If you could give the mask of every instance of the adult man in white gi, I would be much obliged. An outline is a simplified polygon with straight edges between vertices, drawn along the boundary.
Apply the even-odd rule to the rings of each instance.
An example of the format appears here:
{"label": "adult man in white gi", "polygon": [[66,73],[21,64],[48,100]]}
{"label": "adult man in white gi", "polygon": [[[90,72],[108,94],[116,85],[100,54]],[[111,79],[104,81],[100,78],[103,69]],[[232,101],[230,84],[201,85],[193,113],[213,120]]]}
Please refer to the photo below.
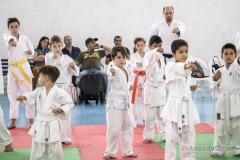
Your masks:
{"label": "adult man in white gi", "polygon": [[153,36],[153,35],[157,35],[161,37],[162,41],[162,46],[164,50],[165,63],[169,62],[170,61],[174,61],[174,58],[172,58],[171,45],[173,41],[177,39],[182,38],[185,32],[185,27],[183,23],[179,21],[177,21],[173,19],[174,13],[174,8],[171,6],[165,6],[163,9],[163,14],[165,19],[159,22],[153,24],[150,30],[149,37],[149,38]]}

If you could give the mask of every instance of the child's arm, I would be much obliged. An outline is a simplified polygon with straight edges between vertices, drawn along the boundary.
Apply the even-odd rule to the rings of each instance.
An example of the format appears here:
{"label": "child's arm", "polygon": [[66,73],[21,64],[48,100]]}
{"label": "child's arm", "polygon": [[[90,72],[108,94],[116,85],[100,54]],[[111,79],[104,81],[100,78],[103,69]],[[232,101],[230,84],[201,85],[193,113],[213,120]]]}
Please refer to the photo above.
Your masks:
{"label": "child's arm", "polygon": [[63,110],[61,109],[53,109],[53,113],[56,114],[64,113],[63,112]]}
{"label": "child's arm", "polygon": [[16,47],[16,43],[17,41],[16,37],[8,33],[4,33],[3,37],[6,47],[12,47],[12,46]]}
{"label": "child's arm", "polygon": [[23,101],[28,99],[26,97],[21,95],[22,96],[18,96],[16,100],[21,101],[19,102],[23,102]]}
{"label": "child's arm", "polygon": [[26,37],[27,41],[26,43],[27,47],[27,50],[25,51],[27,55],[31,55],[33,59],[34,53],[34,48],[32,42],[27,38],[29,37]]}
{"label": "child's arm", "polygon": [[54,111],[54,108],[53,111],[56,112],[55,114],[58,113],[62,112],[61,111],[61,110],[66,114],[70,113],[71,109],[75,106],[74,105],[73,101],[71,97],[67,92],[63,91],[60,96],[59,98],[58,96],[61,106],[59,109],[58,107],[56,111],[56,108],[55,111]]}
{"label": "child's arm", "polygon": [[153,67],[155,63],[159,63],[159,68],[160,68],[164,65],[160,63],[162,62],[160,60],[162,56],[163,59],[162,51],[164,50],[160,48],[157,48],[147,53],[144,59],[145,63],[144,62],[145,66],[144,67],[146,71],[146,76],[148,77],[152,75],[153,73],[154,75],[153,68]]}
{"label": "child's arm", "polygon": [[114,68],[110,68],[110,72],[112,75],[113,77],[116,73],[116,70]]}
{"label": "child's arm", "polygon": [[196,83],[196,79],[192,78],[193,77],[188,77],[190,82],[189,81],[190,85],[190,90],[193,91],[197,90],[198,87]]}
{"label": "child's arm", "polygon": [[109,69],[109,76],[108,77],[110,81],[115,79],[116,71],[117,73],[116,68],[112,67]]}
{"label": "child's arm", "polygon": [[213,76],[212,79],[214,81],[218,81],[221,77],[221,73],[219,69]]}
{"label": "child's arm", "polygon": [[53,61],[52,55],[53,56],[52,54],[54,53],[50,52],[46,54],[45,57],[45,65],[50,65],[54,62]]}
{"label": "child's arm", "polygon": [[166,78],[168,82],[178,79],[182,79],[183,77],[187,77],[191,75],[192,70],[193,70],[197,67],[193,64],[187,64],[179,62],[177,63],[176,63],[171,62],[167,64],[166,69]]}
{"label": "child's arm", "polygon": [[79,74],[79,68],[73,60],[70,64],[69,62],[69,74],[72,75],[78,76]]}
{"label": "child's arm", "polygon": [[218,69],[215,74],[211,77],[210,76],[209,82],[210,86],[210,90],[213,92],[218,92],[219,88],[219,84],[221,81],[221,69]]}
{"label": "child's arm", "polygon": [[37,90],[40,90],[38,89],[35,90],[22,95],[18,96],[16,100],[20,101],[20,104],[24,106],[34,106],[36,102],[36,96]]}
{"label": "child's arm", "polygon": [[142,62],[139,62],[139,61],[136,56],[136,53],[133,53],[131,56],[131,60],[134,64],[135,67],[142,67]]}
{"label": "child's arm", "polygon": [[48,65],[52,65],[57,67],[61,66],[61,64],[59,56],[56,55],[52,52],[50,52],[46,54],[45,59],[45,64]]}

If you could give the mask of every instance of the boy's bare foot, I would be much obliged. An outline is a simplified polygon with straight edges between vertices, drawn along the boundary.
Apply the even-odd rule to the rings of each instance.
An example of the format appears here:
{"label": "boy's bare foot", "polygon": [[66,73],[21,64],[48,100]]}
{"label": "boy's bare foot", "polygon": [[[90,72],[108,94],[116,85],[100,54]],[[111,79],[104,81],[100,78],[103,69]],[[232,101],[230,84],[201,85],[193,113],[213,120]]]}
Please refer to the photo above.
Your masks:
{"label": "boy's bare foot", "polygon": [[236,154],[238,155],[234,155],[240,157],[240,154]]}
{"label": "boy's bare foot", "polygon": [[4,152],[12,152],[13,151],[12,144],[11,142],[9,145],[5,146]]}
{"label": "boy's bare foot", "polygon": [[30,129],[33,124],[34,123],[34,119],[29,119]]}
{"label": "boy's bare foot", "polygon": [[8,130],[15,128],[16,128],[16,119],[11,119],[11,122],[7,127]]}
{"label": "boy's bare foot", "polygon": [[109,155],[106,155],[102,157],[104,158],[102,159],[107,160],[112,159],[116,159],[116,157],[113,157]]}
{"label": "boy's bare foot", "polygon": [[152,141],[148,139],[144,139],[143,143],[148,144],[152,142]]}
{"label": "boy's bare foot", "polygon": [[216,153],[213,153],[209,156],[216,158],[222,156]]}
{"label": "boy's bare foot", "polygon": [[67,145],[71,144],[71,141],[70,141],[61,142],[64,144]]}
{"label": "boy's bare foot", "polygon": [[137,158],[138,156],[138,155],[134,153],[133,154],[126,157]]}

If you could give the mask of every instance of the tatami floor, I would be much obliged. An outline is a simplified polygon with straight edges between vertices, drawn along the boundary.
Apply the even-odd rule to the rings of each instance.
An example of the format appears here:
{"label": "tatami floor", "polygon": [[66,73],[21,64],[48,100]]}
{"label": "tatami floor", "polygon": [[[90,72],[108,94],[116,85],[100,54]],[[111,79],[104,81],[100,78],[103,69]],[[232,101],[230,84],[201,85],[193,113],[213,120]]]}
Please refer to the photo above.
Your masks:
{"label": "tatami floor", "polygon": [[[86,106],[84,103],[76,104],[72,111],[72,144],[69,146],[64,145],[63,151],[64,153],[64,160],[92,160],[101,159],[106,146],[106,130],[105,103],[96,105],[94,101],[88,101],[91,103]],[[200,89],[193,93],[193,99],[198,109],[202,124],[196,126],[197,136],[196,141],[196,145],[207,149],[213,145],[213,128],[212,126],[214,114],[216,100],[212,98],[207,81],[198,84],[201,89]],[[30,156],[31,138],[27,133],[29,129],[28,121],[25,117],[25,108],[21,106],[19,110],[19,117],[17,120],[17,128],[10,131],[13,138],[13,144],[15,151],[11,154],[5,154],[0,151],[0,159],[3,158],[7,160],[12,160],[13,157],[20,157],[27,160]],[[142,143],[142,137],[143,127],[141,126],[134,129],[134,145],[133,143],[134,150],[139,156],[138,160],[162,160],[164,156],[165,143],[161,142],[156,133],[154,140],[156,142],[149,145]],[[6,93],[0,98],[6,125],[10,123],[9,116],[9,102]],[[197,159],[214,159],[210,157],[211,150],[207,150],[205,151],[196,151],[197,155]],[[229,153],[218,159],[234,159],[238,158],[231,155],[231,151],[229,149]],[[120,151],[118,154],[118,159],[123,160],[132,159],[122,157],[120,146],[119,147]],[[177,149],[177,159],[179,159],[179,149]],[[138,119],[137,122],[142,123]]]}

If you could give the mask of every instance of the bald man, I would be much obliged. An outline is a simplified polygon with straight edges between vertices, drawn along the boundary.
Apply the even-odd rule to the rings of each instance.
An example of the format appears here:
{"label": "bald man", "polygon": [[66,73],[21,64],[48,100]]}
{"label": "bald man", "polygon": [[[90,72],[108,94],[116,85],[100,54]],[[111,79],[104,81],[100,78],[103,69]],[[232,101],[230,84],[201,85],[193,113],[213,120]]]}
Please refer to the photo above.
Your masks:
{"label": "bald man", "polygon": [[64,46],[66,47],[62,49],[63,54],[69,55],[74,61],[76,60],[78,56],[81,51],[78,47],[76,47],[72,46],[72,37],[68,35],[64,36],[64,42],[66,46]]}
{"label": "bald man", "polygon": [[[66,47],[62,49],[63,54],[65,54],[69,56],[70,56],[75,62],[77,58],[81,51],[80,48],[72,46],[72,37],[70,35],[66,35],[65,37],[64,35],[64,42],[66,46],[64,46]],[[76,78],[77,77],[73,75],[72,78],[72,84],[76,87],[77,87],[75,83]]]}
{"label": "bald man", "polygon": [[169,62],[170,61],[174,61],[174,58],[172,58],[171,45],[172,42],[177,39],[182,38],[185,32],[185,27],[183,23],[179,21],[177,21],[173,19],[174,15],[174,8],[171,6],[166,6],[163,8],[163,12],[164,20],[161,21],[153,24],[150,30],[149,37],[150,39],[153,35],[157,35],[161,37],[162,41],[162,46],[164,50],[165,63]]}

